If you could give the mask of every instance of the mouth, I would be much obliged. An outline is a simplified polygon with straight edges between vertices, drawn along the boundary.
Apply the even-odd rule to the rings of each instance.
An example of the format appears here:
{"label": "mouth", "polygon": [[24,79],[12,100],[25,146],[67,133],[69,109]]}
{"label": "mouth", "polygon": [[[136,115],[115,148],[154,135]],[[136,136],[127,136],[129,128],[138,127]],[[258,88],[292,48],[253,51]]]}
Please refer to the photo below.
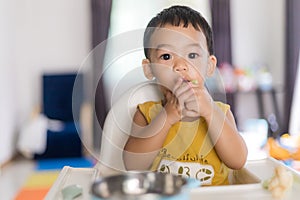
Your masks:
{"label": "mouth", "polygon": [[183,81],[184,82],[189,83],[193,83],[191,84],[197,85],[198,84],[198,80],[196,79],[194,79],[182,77]]}
{"label": "mouth", "polygon": [[191,81],[191,77],[187,76],[181,75],[181,79],[185,82],[190,82]]}

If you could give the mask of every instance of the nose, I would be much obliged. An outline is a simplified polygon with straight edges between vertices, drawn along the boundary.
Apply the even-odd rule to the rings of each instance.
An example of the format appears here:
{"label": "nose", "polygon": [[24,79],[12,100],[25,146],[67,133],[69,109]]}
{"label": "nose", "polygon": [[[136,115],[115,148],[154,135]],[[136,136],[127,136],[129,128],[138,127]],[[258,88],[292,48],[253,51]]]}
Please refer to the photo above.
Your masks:
{"label": "nose", "polygon": [[177,72],[181,72],[186,71],[188,70],[188,66],[186,62],[183,58],[178,58],[174,63],[174,71]]}

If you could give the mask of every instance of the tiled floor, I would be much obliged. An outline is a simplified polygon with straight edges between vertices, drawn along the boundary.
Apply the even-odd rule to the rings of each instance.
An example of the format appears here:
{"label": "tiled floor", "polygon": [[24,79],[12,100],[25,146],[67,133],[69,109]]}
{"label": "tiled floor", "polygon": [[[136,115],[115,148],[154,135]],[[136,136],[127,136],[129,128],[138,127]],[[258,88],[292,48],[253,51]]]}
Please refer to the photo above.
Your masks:
{"label": "tiled floor", "polygon": [[1,170],[0,175],[0,189],[1,199],[6,200],[13,200],[16,195],[21,187],[22,187],[28,177],[33,173],[35,166],[35,162],[31,160],[26,159],[22,157],[18,157],[4,166]]}

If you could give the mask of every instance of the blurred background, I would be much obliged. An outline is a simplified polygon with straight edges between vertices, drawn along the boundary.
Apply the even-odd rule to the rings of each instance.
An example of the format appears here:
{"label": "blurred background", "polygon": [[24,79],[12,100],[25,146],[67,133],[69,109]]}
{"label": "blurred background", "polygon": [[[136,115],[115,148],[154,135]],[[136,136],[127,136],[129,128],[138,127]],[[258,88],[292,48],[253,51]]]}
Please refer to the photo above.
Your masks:
{"label": "blurred background", "polygon": [[[110,58],[106,50],[114,50],[115,46],[110,43],[104,44],[104,51],[93,55],[92,50],[108,38],[113,38],[131,31],[145,28],[149,20],[161,10],[175,4],[188,5],[202,13],[213,28],[219,72],[224,84],[226,100],[231,106],[236,118],[239,130],[245,132],[259,126],[264,119],[262,133],[275,138],[285,133],[289,133],[289,128],[293,126],[293,135],[299,134],[299,119],[295,113],[290,120],[291,111],[300,108],[293,101],[294,88],[298,66],[300,39],[299,11],[300,7],[299,0],[184,0],[142,0],[42,0],[0,0],[0,163],[3,167],[19,154],[32,159],[60,157],[61,151],[50,153],[53,144],[45,144],[45,139],[35,140],[43,137],[28,133],[33,130],[29,125],[42,114],[52,120],[80,122],[76,130],[84,141],[85,147],[66,150],[83,152],[87,148],[100,149],[101,128],[112,101],[112,89],[125,74],[141,66],[141,60],[144,56],[141,49],[128,54],[130,59],[118,58],[109,69],[105,68]],[[70,108],[70,102],[61,109],[49,97],[70,94],[61,98],[72,98],[69,84],[75,82],[74,76],[69,82],[64,82],[68,76],[75,75],[79,72],[84,74],[84,80],[78,94],[82,94],[82,99],[76,108],[80,114],[75,120],[56,117],[66,114],[66,108]],[[34,152],[35,148],[30,148],[26,138],[34,142],[42,141],[40,151]],[[60,138],[61,146],[70,145],[65,138]],[[86,155],[85,153],[71,154],[65,153],[65,157]],[[50,134],[56,130],[49,129],[46,137],[49,141]],[[99,74],[106,70],[106,75],[99,80]],[[54,114],[47,113],[46,109],[56,110]],[[88,66],[86,72],[81,66]],[[49,84],[47,77],[51,79]]]}

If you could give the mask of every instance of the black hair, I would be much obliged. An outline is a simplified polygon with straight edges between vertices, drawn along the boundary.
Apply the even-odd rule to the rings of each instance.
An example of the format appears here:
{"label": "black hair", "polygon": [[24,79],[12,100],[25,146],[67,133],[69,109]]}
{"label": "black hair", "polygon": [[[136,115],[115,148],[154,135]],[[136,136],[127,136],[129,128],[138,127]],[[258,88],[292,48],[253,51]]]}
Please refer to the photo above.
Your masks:
{"label": "black hair", "polygon": [[150,39],[156,27],[162,27],[167,24],[170,24],[175,26],[179,26],[183,23],[183,27],[188,27],[189,23],[198,31],[202,31],[206,38],[207,46],[209,54],[212,55],[214,54],[213,41],[213,34],[211,28],[203,16],[199,12],[194,10],[189,7],[185,6],[176,5],[165,9],[152,18],[148,24],[144,33],[144,51],[146,58],[149,58],[149,45]]}

